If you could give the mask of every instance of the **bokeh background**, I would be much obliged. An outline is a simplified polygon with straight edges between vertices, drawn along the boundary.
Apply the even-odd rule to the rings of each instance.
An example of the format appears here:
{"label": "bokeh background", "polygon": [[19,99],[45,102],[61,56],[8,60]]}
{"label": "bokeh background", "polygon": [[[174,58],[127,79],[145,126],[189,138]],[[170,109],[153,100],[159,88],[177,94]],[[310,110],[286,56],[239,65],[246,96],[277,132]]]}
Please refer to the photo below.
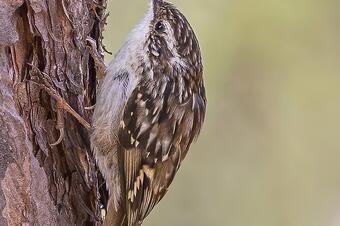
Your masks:
{"label": "bokeh background", "polygon": [[[190,21],[200,41],[205,67],[205,81],[208,98],[208,109],[205,125],[198,142],[192,148],[168,193],[147,219],[144,226],[340,226],[340,0],[209,0],[173,0]],[[110,15],[105,35],[105,44],[110,51],[116,52],[129,31],[143,16],[148,6],[148,0],[109,0]],[[114,56],[106,55],[107,63]]]}

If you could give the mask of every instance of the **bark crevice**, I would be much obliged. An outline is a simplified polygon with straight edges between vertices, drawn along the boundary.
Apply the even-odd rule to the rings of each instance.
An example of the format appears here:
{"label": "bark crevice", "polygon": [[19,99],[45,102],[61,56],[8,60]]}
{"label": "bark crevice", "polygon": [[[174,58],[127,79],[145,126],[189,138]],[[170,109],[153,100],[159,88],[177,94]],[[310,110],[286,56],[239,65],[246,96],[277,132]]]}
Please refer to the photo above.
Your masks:
{"label": "bark crevice", "polygon": [[95,104],[96,76],[95,65],[89,54],[86,44],[86,38],[90,37],[97,41],[98,51],[102,52],[102,30],[104,25],[106,1],[102,0],[96,2],[87,0],[78,1],[66,0],[57,1],[31,0],[0,0],[0,60],[0,179],[1,183],[0,198],[0,225],[100,225],[98,180],[97,171],[91,154],[88,133],[79,123],[66,113],[63,114],[65,125],[65,136],[62,142],[56,146],[49,146],[59,137],[59,132],[56,128],[57,114],[55,102],[50,96],[31,81],[41,82],[41,72],[52,87],[82,116],[89,122],[93,111],[84,108]]}

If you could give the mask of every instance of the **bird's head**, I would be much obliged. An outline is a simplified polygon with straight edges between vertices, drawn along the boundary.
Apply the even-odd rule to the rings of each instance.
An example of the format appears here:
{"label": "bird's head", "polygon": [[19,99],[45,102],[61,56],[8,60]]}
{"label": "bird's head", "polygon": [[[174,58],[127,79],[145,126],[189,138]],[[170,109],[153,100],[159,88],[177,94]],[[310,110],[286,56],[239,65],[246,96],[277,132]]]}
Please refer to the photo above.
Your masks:
{"label": "bird's head", "polygon": [[139,57],[143,58],[144,61],[148,61],[152,66],[165,67],[187,68],[196,69],[197,73],[202,71],[201,55],[198,41],[191,26],[183,14],[172,4],[162,0],[151,0],[149,10],[144,18],[129,35],[128,42],[137,48],[130,50],[135,52],[139,52]]}

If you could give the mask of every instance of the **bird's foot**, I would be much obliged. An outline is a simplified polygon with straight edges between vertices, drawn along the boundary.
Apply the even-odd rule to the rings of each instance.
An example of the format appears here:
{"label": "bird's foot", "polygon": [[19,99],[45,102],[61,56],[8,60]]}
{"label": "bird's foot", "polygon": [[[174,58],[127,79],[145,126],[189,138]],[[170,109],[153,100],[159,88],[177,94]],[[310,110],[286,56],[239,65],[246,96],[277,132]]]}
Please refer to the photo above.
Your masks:
{"label": "bird's foot", "polygon": [[88,49],[90,54],[94,61],[97,74],[97,78],[100,79],[104,78],[106,69],[106,66],[103,60],[103,53],[100,51],[98,51],[96,41],[90,37],[89,36],[86,40],[88,45],[87,46]]}
{"label": "bird's foot", "polygon": [[56,129],[58,129],[60,133],[58,140],[50,145],[53,146],[60,144],[64,137],[65,133],[65,128],[64,117],[63,112],[66,111],[67,112],[77,119],[78,122],[83,125],[86,129],[90,129],[91,127],[90,123],[89,123],[72,108],[66,101],[52,86],[48,81],[47,77],[48,75],[42,72],[35,66],[31,64],[28,64],[37,70],[40,78],[42,82],[39,82],[31,80],[29,81],[39,87],[45,91],[56,101],[57,115]]}

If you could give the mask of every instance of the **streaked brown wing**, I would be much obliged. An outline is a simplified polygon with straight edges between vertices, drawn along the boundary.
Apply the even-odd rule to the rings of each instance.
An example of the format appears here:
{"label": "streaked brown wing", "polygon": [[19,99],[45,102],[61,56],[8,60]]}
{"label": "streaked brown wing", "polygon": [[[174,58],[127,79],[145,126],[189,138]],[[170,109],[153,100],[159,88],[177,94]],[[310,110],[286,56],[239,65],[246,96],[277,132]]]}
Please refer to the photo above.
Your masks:
{"label": "streaked brown wing", "polygon": [[202,125],[205,111],[205,98],[196,94],[176,95],[176,90],[175,81],[170,81],[168,77],[163,77],[168,81],[163,81],[152,85],[145,81],[142,81],[132,94],[125,108],[123,118],[120,124],[119,140],[123,150],[126,197],[127,217],[129,226],[142,221],[165,194],[189,147],[193,139],[197,136]]}

